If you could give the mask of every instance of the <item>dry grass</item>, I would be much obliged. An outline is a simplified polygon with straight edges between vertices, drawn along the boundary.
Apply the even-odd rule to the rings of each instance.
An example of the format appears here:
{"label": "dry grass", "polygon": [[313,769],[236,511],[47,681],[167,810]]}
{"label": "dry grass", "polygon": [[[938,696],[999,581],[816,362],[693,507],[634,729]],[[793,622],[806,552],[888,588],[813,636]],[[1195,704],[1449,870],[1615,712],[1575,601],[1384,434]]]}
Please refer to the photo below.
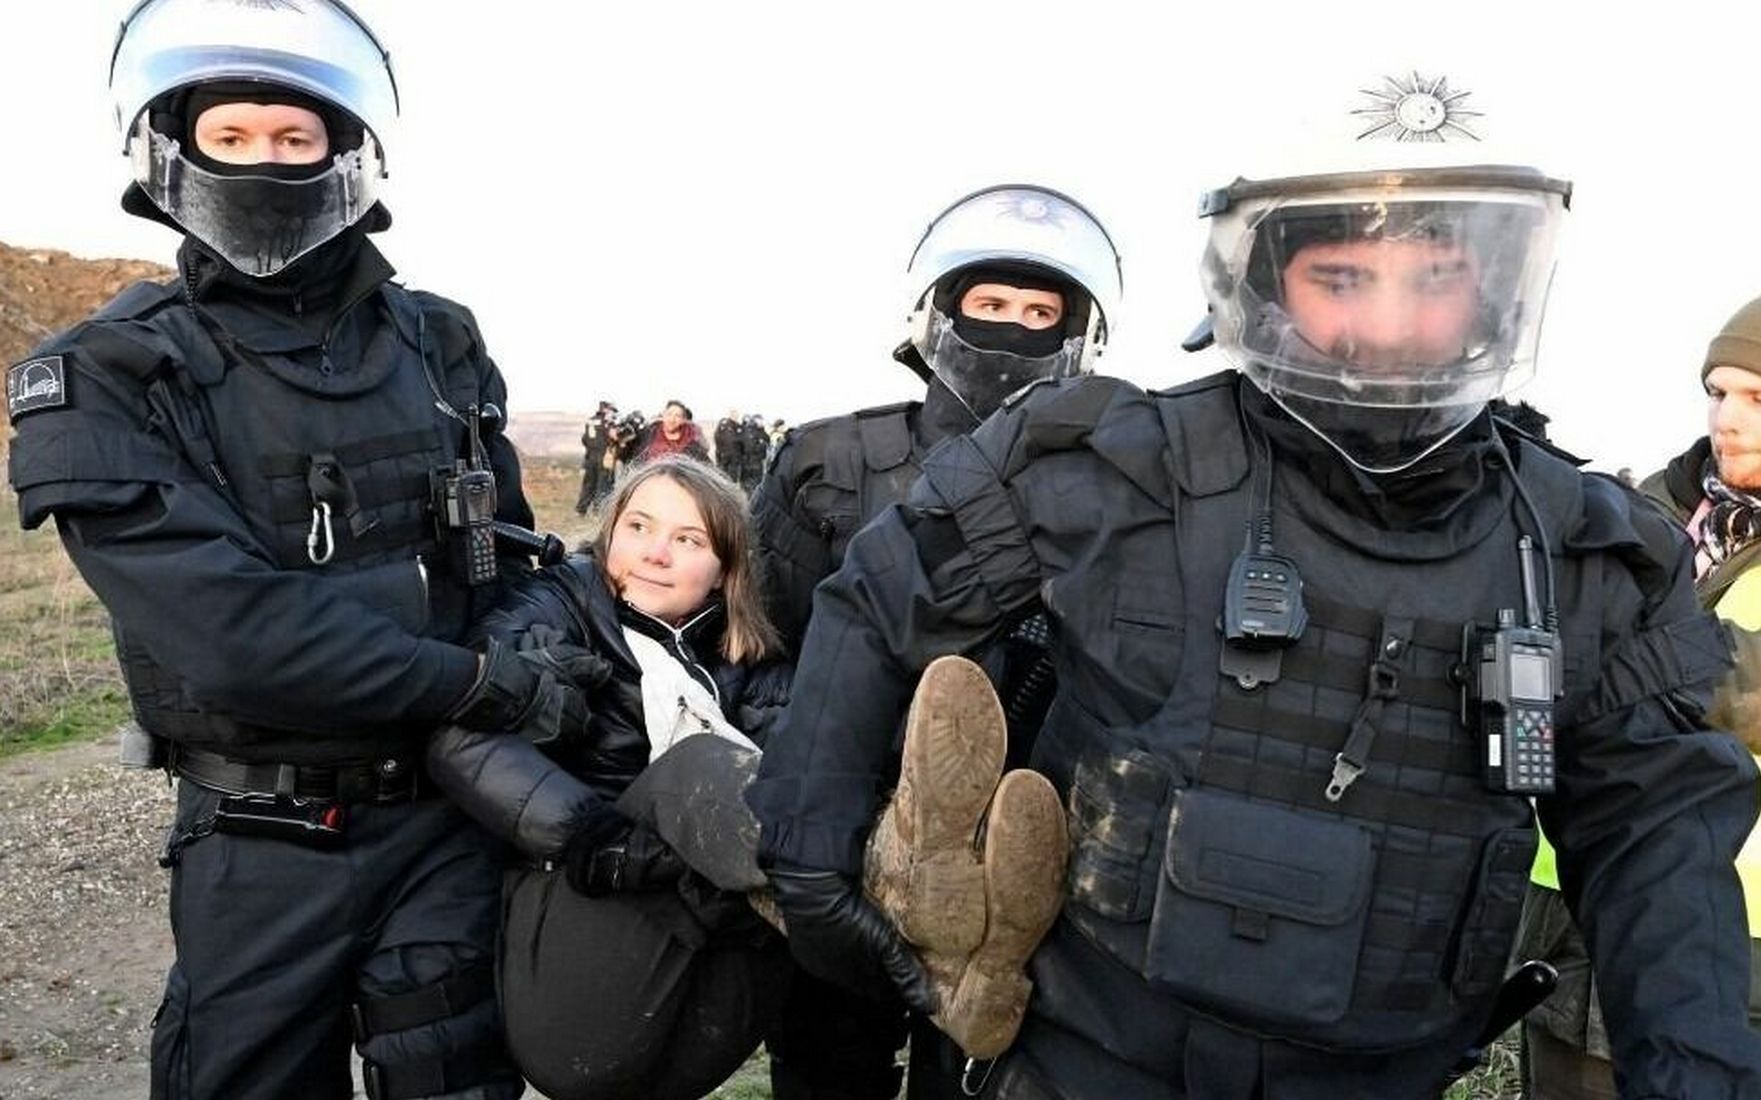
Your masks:
{"label": "dry grass", "polygon": [[115,659],[107,614],[70,564],[51,525],[29,533],[18,528],[16,499],[9,489],[0,489],[0,622],[5,624],[0,633],[0,757],[24,748],[98,736],[110,730],[126,717],[127,705]]}
{"label": "dry grass", "polygon": [[1447,1100],[1518,1100],[1522,1095],[1522,1084],[1518,1036],[1521,1028],[1513,1028],[1490,1048],[1480,1069],[1455,1083],[1445,1095]]}

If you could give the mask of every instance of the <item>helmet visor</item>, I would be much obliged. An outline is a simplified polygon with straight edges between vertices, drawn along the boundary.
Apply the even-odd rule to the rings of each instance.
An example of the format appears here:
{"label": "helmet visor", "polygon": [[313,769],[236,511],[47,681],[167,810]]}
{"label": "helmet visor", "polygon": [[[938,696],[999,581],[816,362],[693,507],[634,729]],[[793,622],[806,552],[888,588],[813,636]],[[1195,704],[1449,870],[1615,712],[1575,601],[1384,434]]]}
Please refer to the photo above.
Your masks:
{"label": "helmet visor", "polygon": [[243,273],[257,277],[271,276],[353,225],[374,205],[380,171],[377,142],[369,133],[360,148],[337,155],[328,168],[309,178],[294,180],[249,173],[218,175],[193,163],[183,155],[178,142],[153,130],[143,115],[129,144],[137,181],[149,198],[177,223]]}
{"label": "helmet visor", "polygon": [[1211,262],[1218,279],[1212,284],[1219,344],[1242,371],[1264,389],[1313,401],[1363,408],[1429,408],[1464,405],[1476,408],[1531,375],[1562,206],[1557,196],[1540,192],[1452,192],[1409,188],[1282,200],[1274,197],[1244,203],[1214,224]]}
{"label": "helmet visor", "polygon": [[1054,353],[1036,357],[977,347],[957,333],[953,320],[939,310],[932,309],[925,345],[918,349],[934,374],[981,420],[1000,408],[1007,396],[1036,381],[1076,376],[1080,371],[1084,339],[1080,337],[1067,337]]}

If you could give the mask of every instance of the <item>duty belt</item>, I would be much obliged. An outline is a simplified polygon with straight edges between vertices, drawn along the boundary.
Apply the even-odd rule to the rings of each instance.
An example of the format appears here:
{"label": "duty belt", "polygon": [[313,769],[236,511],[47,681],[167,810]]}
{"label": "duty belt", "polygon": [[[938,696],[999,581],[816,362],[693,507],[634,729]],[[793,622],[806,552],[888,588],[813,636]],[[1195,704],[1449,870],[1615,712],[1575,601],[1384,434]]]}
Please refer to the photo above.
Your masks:
{"label": "duty belt", "polygon": [[273,794],[351,804],[365,803],[378,804],[409,802],[435,792],[414,760],[392,756],[375,761],[331,765],[311,764],[298,765],[238,761],[204,750],[178,745],[173,747],[169,769],[176,775],[208,788],[230,794]]}

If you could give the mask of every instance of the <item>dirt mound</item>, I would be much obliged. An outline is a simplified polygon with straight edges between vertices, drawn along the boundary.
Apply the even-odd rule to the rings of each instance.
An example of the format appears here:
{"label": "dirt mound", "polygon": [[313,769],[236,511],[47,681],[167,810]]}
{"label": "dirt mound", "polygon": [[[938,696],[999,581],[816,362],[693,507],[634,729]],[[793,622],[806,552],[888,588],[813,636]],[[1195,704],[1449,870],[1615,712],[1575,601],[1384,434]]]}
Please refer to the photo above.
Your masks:
{"label": "dirt mound", "polygon": [[164,279],[174,274],[168,267],[144,261],[113,259],[81,259],[57,250],[16,248],[0,242],[0,366],[17,361],[49,335],[72,324],[105,303],[129,283],[142,279]]}

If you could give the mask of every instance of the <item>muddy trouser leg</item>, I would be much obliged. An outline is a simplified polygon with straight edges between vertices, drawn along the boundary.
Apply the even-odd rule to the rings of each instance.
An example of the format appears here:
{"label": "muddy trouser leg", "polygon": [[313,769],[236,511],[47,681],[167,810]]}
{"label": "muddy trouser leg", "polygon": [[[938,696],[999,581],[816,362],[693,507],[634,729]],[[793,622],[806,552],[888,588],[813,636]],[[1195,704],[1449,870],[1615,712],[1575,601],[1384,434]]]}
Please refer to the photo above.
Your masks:
{"label": "muddy trouser leg", "polygon": [[[461,967],[490,958],[494,933],[494,894],[488,895],[487,919],[478,918],[474,893],[434,869],[466,827],[462,818],[439,801],[383,807],[351,806],[346,844],[322,850],[266,837],[207,834],[220,795],[188,782],[180,782],[170,914],[178,952],[153,1030],[152,1095],[158,1100],[191,1097],[344,1099],[352,1094],[347,1058],[358,983],[372,978],[358,971],[375,928],[395,924],[399,909],[413,898],[444,894],[429,933],[443,944],[455,942]],[[492,997],[482,1026],[485,1064],[497,1069],[512,1091],[454,1095],[517,1096],[519,1084],[499,1046]],[[472,1042],[474,1029],[454,1027],[444,1041],[451,1048]],[[482,855],[478,879],[488,871],[488,855]]]}
{"label": "muddy trouser leg", "polygon": [[709,734],[687,736],[653,761],[617,799],[617,808],[627,816],[650,827],[693,869],[723,890],[745,891],[763,887],[768,883],[756,860],[759,826],[743,795],[756,773],[761,754],[724,738]]}
{"label": "muddy trouser leg", "polygon": [[[411,806],[374,808],[356,817],[364,840],[395,851],[405,862],[399,872],[381,879],[385,899],[359,971],[354,1023],[357,1046],[363,1058],[369,1097],[378,1100],[444,1096],[461,1100],[511,1100],[525,1090],[504,1044],[494,981],[494,952],[500,915],[500,867],[490,840],[448,803],[433,800]],[[402,817],[378,836],[391,813]]]}
{"label": "muddy trouser leg", "polygon": [[587,898],[570,889],[561,873],[523,869],[508,874],[501,981],[508,1040],[517,1062],[535,1087],[556,1100],[671,1100],[704,1095],[733,1073],[755,1049],[777,1011],[792,969],[784,942],[774,935],[723,937],[696,920],[678,894],[670,891]]}

